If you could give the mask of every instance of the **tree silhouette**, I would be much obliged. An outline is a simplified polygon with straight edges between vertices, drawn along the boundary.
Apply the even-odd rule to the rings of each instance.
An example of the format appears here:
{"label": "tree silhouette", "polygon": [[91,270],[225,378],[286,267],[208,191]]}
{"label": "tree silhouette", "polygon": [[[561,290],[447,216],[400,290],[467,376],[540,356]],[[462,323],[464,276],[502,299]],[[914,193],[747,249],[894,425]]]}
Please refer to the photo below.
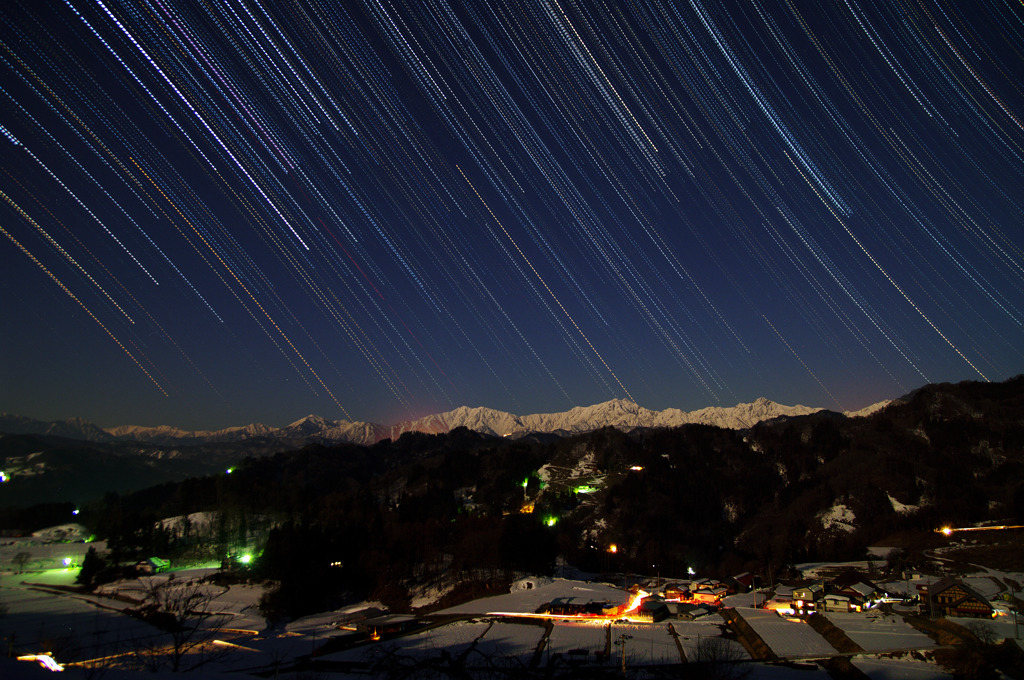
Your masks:
{"label": "tree silhouette", "polygon": [[[169,643],[155,642],[143,650],[152,668],[157,669],[168,663],[172,672],[187,672],[195,670],[211,659],[209,646],[222,628],[228,616],[213,610],[213,603],[220,594],[213,586],[200,582],[179,582],[172,578],[167,580],[145,579],[146,598],[138,613],[141,618],[169,634]],[[198,655],[198,659],[185,664],[188,655]]]}
{"label": "tree silhouette", "polygon": [[31,558],[31,554],[26,551],[20,551],[12,557],[12,562],[17,568],[18,574],[24,571],[26,565]]}

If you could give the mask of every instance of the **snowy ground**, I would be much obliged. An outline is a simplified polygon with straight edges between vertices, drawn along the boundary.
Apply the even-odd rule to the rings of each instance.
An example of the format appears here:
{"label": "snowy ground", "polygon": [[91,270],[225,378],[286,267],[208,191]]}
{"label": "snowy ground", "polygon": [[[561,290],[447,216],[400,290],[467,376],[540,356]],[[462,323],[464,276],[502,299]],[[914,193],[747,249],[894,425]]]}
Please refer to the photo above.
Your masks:
{"label": "snowy ground", "polygon": [[438,657],[444,649],[453,657],[457,657],[464,653],[491,626],[491,622],[473,621],[455,623],[391,640],[375,643],[369,643],[336,653],[322,656],[321,660],[329,662],[358,663],[371,663],[381,657],[391,655],[421,659]]}
{"label": "snowy ground", "polygon": [[88,600],[57,595],[31,587],[10,585],[11,577],[4,577],[4,586],[0,590],[0,600],[8,609],[6,616],[0,617],[0,637],[4,638],[16,653],[35,653],[47,649],[51,650],[61,659],[68,661],[131,651],[159,641],[161,632],[150,625],[123,615],[118,611],[104,608]]}
{"label": "snowy ground", "polygon": [[560,653],[566,657],[571,650],[586,650],[592,660],[597,652],[603,652],[606,646],[607,636],[607,622],[601,622],[559,622],[554,626],[548,639],[547,652],[548,656]]}
{"label": "snowy ground", "polygon": [[782,658],[819,658],[835,655],[836,651],[827,641],[806,623],[789,621],[768,610],[744,609],[737,611],[751,626],[775,654]]}
{"label": "snowy ground", "polygon": [[[714,617],[705,617],[699,621],[688,622],[684,621],[673,621],[672,625],[678,636],[679,642],[687,659],[696,659],[698,647],[705,638],[713,638],[718,637],[722,634],[723,622],[718,616]],[[747,659],[749,655],[740,643],[732,640],[724,640],[732,650],[733,654],[738,658]]]}
{"label": "snowy ground", "polygon": [[945,671],[938,665],[934,663],[904,659],[883,659],[867,657],[854,657],[850,660],[856,668],[873,680],[937,680],[952,679],[953,675]]}
{"label": "snowy ground", "polygon": [[[19,569],[23,571],[34,571],[56,569],[65,567],[64,559],[69,559],[74,564],[80,566],[88,549],[93,546],[99,551],[105,550],[105,542],[86,543],[82,542],[58,543],[46,543],[38,538],[20,538],[16,539],[0,539],[0,574],[4,575],[15,574]],[[25,552],[28,556],[23,568],[15,561],[15,556]],[[76,568],[74,574],[78,573]]]}
{"label": "snowy ground", "polygon": [[582,603],[593,601],[604,601],[614,604],[626,603],[628,596],[624,590],[608,584],[568,580],[545,580],[536,583],[534,588],[519,588],[507,594],[483,598],[447,609],[438,613],[449,614],[526,613],[533,613],[541,605],[557,598],[570,597]]}
{"label": "snowy ground", "polygon": [[901,649],[926,649],[936,646],[931,638],[910,626],[900,616],[851,613],[828,613],[823,615],[837,627],[844,631],[851,640],[867,651],[881,651]]}
{"label": "snowy ground", "polygon": [[626,640],[626,653],[627,663],[643,665],[677,664],[682,662],[675,637],[669,632],[668,624],[664,622],[650,625],[640,624],[616,624],[612,626],[611,637],[613,644],[613,653],[620,651],[614,647],[614,642],[621,642],[622,636],[627,635],[632,638]]}
{"label": "snowy ground", "polygon": [[[9,611],[0,621],[0,636],[19,652],[39,652],[50,647],[63,662],[106,654],[129,653],[166,642],[166,636],[153,627],[118,611],[132,605],[122,599],[125,595],[140,601],[155,584],[195,581],[217,570],[215,566],[178,570],[154,576],[118,582],[89,595],[60,591],[73,585],[78,570],[61,568],[66,557],[79,565],[90,545],[102,549],[102,543],[47,543],[59,535],[78,540],[74,525],[30,538],[5,541],[0,547],[0,601]],[[570,579],[530,578],[518,582],[508,594],[476,600],[442,612],[474,618],[324,656],[317,660],[343,665],[318,674],[324,678],[361,677],[366,662],[391,655],[411,659],[457,657],[466,652],[469,666],[495,664],[505,667],[527,667],[531,662],[546,631],[545,624],[516,623],[490,614],[532,614],[542,604],[558,598],[623,604],[629,597],[621,586]],[[257,607],[264,588],[257,585],[210,586],[213,610],[223,615],[220,649],[227,653],[211,659],[196,678],[239,678],[280,665],[282,679],[302,672],[289,669],[297,659],[311,654],[329,638],[345,639],[353,634],[337,629],[350,610],[326,612],[294,621],[281,628],[269,630]],[[717,638],[746,660],[747,654],[740,644],[722,637],[724,623],[718,615],[711,615],[694,622],[672,621],[673,637],[668,622],[619,624],[554,621],[539,664],[544,668],[557,655],[560,668],[573,661],[594,663],[610,637],[612,644],[605,665],[619,663],[624,635],[627,662],[635,666],[679,663],[679,648],[692,661],[702,640]],[[749,608],[755,595],[742,593],[728,599],[779,657],[819,658],[836,654],[830,645],[806,624],[787,621],[773,613]],[[828,618],[867,651],[935,647],[931,640],[896,617],[829,613]],[[931,663],[863,657],[854,662],[868,677],[880,679],[950,677]],[[814,669],[750,664],[750,680],[823,679],[828,675]],[[1024,582],[1024,575],[982,571],[966,580],[982,594],[994,598],[1002,593],[1005,577]],[[997,639],[1014,636],[1012,619],[1004,617],[987,622]],[[36,666],[22,661],[14,675],[7,666],[0,666],[0,677],[32,677]],[[143,677],[111,668],[103,675],[110,680],[133,680]],[[15,573],[14,556],[22,551],[30,554],[24,573]],[[64,677],[72,680],[89,676],[84,670],[70,667]],[[353,675],[345,676],[344,664],[355,664]],[[809,571],[834,565],[808,565]],[[961,625],[978,624],[974,619],[963,619]],[[362,603],[359,607],[376,606],[380,603]],[[569,652],[586,649],[586,655]]]}
{"label": "snowy ground", "polygon": [[503,663],[501,665],[520,666],[524,667],[528,665],[545,631],[543,627],[538,625],[518,624],[504,624],[496,622],[477,642],[473,654],[479,654],[481,658]]}
{"label": "snowy ground", "polygon": [[972,629],[976,626],[983,626],[990,629],[997,643],[1004,639],[1013,640],[1019,646],[1024,648],[1024,617],[1019,618],[1020,625],[1015,628],[1012,616],[1004,616],[996,619],[984,619],[953,617],[947,619],[965,628]]}

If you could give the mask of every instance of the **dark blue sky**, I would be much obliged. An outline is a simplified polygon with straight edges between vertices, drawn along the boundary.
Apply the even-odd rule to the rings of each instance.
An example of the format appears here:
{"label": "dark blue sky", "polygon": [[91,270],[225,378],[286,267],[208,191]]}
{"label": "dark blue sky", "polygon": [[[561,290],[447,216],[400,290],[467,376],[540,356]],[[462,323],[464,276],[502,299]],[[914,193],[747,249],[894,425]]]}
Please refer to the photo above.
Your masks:
{"label": "dark blue sky", "polygon": [[1019,3],[737,2],[291,2],[138,0],[131,2],[5,2],[0,10],[0,310],[0,410],[46,419],[80,416],[103,425],[158,423],[207,429],[258,421],[279,426],[306,414],[386,423],[468,404],[534,414],[626,396],[649,408],[726,406],[763,396],[783,402],[853,410],[930,382],[1004,379],[1024,371],[1024,54],[1024,12]]}

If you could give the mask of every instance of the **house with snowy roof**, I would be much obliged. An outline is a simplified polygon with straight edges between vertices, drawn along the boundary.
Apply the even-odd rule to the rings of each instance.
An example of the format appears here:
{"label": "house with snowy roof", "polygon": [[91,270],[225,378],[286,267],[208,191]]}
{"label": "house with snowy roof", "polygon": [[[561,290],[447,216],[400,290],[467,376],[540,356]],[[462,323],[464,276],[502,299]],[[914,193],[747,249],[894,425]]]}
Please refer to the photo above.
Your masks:
{"label": "house with snowy roof", "polygon": [[667,584],[662,591],[665,600],[672,601],[685,601],[690,599],[690,589],[686,586],[682,584]]}
{"label": "house with snowy roof", "polygon": [[693,603],[700,604],[708,604],[716,607],[720,605],[722,599],[728,594],[728,590],[724,587],[702,587],[692,592],[691,599]]}
{"label": "house with snowy roof", "polygon": [[739,592],[746,592],[752,589],[754,585],[754,575],[749,572],[743,572],[743,573],[728,577],[725,581],[726,586],[734,593]]}
{"label": "house with snowy roof", "polygon": [[863,574],[855,570],[848,570],[831,581],[827,589],[830,594],[836,594],[848,596],[854,605],[866,605],[881,599],[886,596],[886,592],[879,586],[871,581]]}
{"label": "house with snowy roof", "polygon": [[943,616],[991,618],[993,614],[993,609],[986,597],[963,582],[952,577],[947,577],[930,584],[919,584],[917,588],[921,596],[921,610],[928,612],[933,611]]}
{"label": "house with snowy roof", "polygon": [[804,586],[794,588],[792,592],[792,599],[797,601],[808,602],[815,602],[824,596],[824,585],[818,581]]}

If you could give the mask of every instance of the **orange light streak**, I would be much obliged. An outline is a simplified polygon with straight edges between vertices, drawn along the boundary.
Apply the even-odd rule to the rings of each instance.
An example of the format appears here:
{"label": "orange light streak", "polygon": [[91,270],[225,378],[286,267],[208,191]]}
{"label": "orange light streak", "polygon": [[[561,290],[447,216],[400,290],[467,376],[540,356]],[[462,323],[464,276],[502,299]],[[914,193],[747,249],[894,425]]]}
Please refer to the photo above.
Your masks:
{"label": "orange light streak", "polygon": [[995,525],[993,526],[971,527],[956,528],[947,526],[935,529],[935,533],[941,533],[947,536],[951,535],[955,532],[984,531],[1006,530],[1019,529],[1024,529],[1024,525]]}

